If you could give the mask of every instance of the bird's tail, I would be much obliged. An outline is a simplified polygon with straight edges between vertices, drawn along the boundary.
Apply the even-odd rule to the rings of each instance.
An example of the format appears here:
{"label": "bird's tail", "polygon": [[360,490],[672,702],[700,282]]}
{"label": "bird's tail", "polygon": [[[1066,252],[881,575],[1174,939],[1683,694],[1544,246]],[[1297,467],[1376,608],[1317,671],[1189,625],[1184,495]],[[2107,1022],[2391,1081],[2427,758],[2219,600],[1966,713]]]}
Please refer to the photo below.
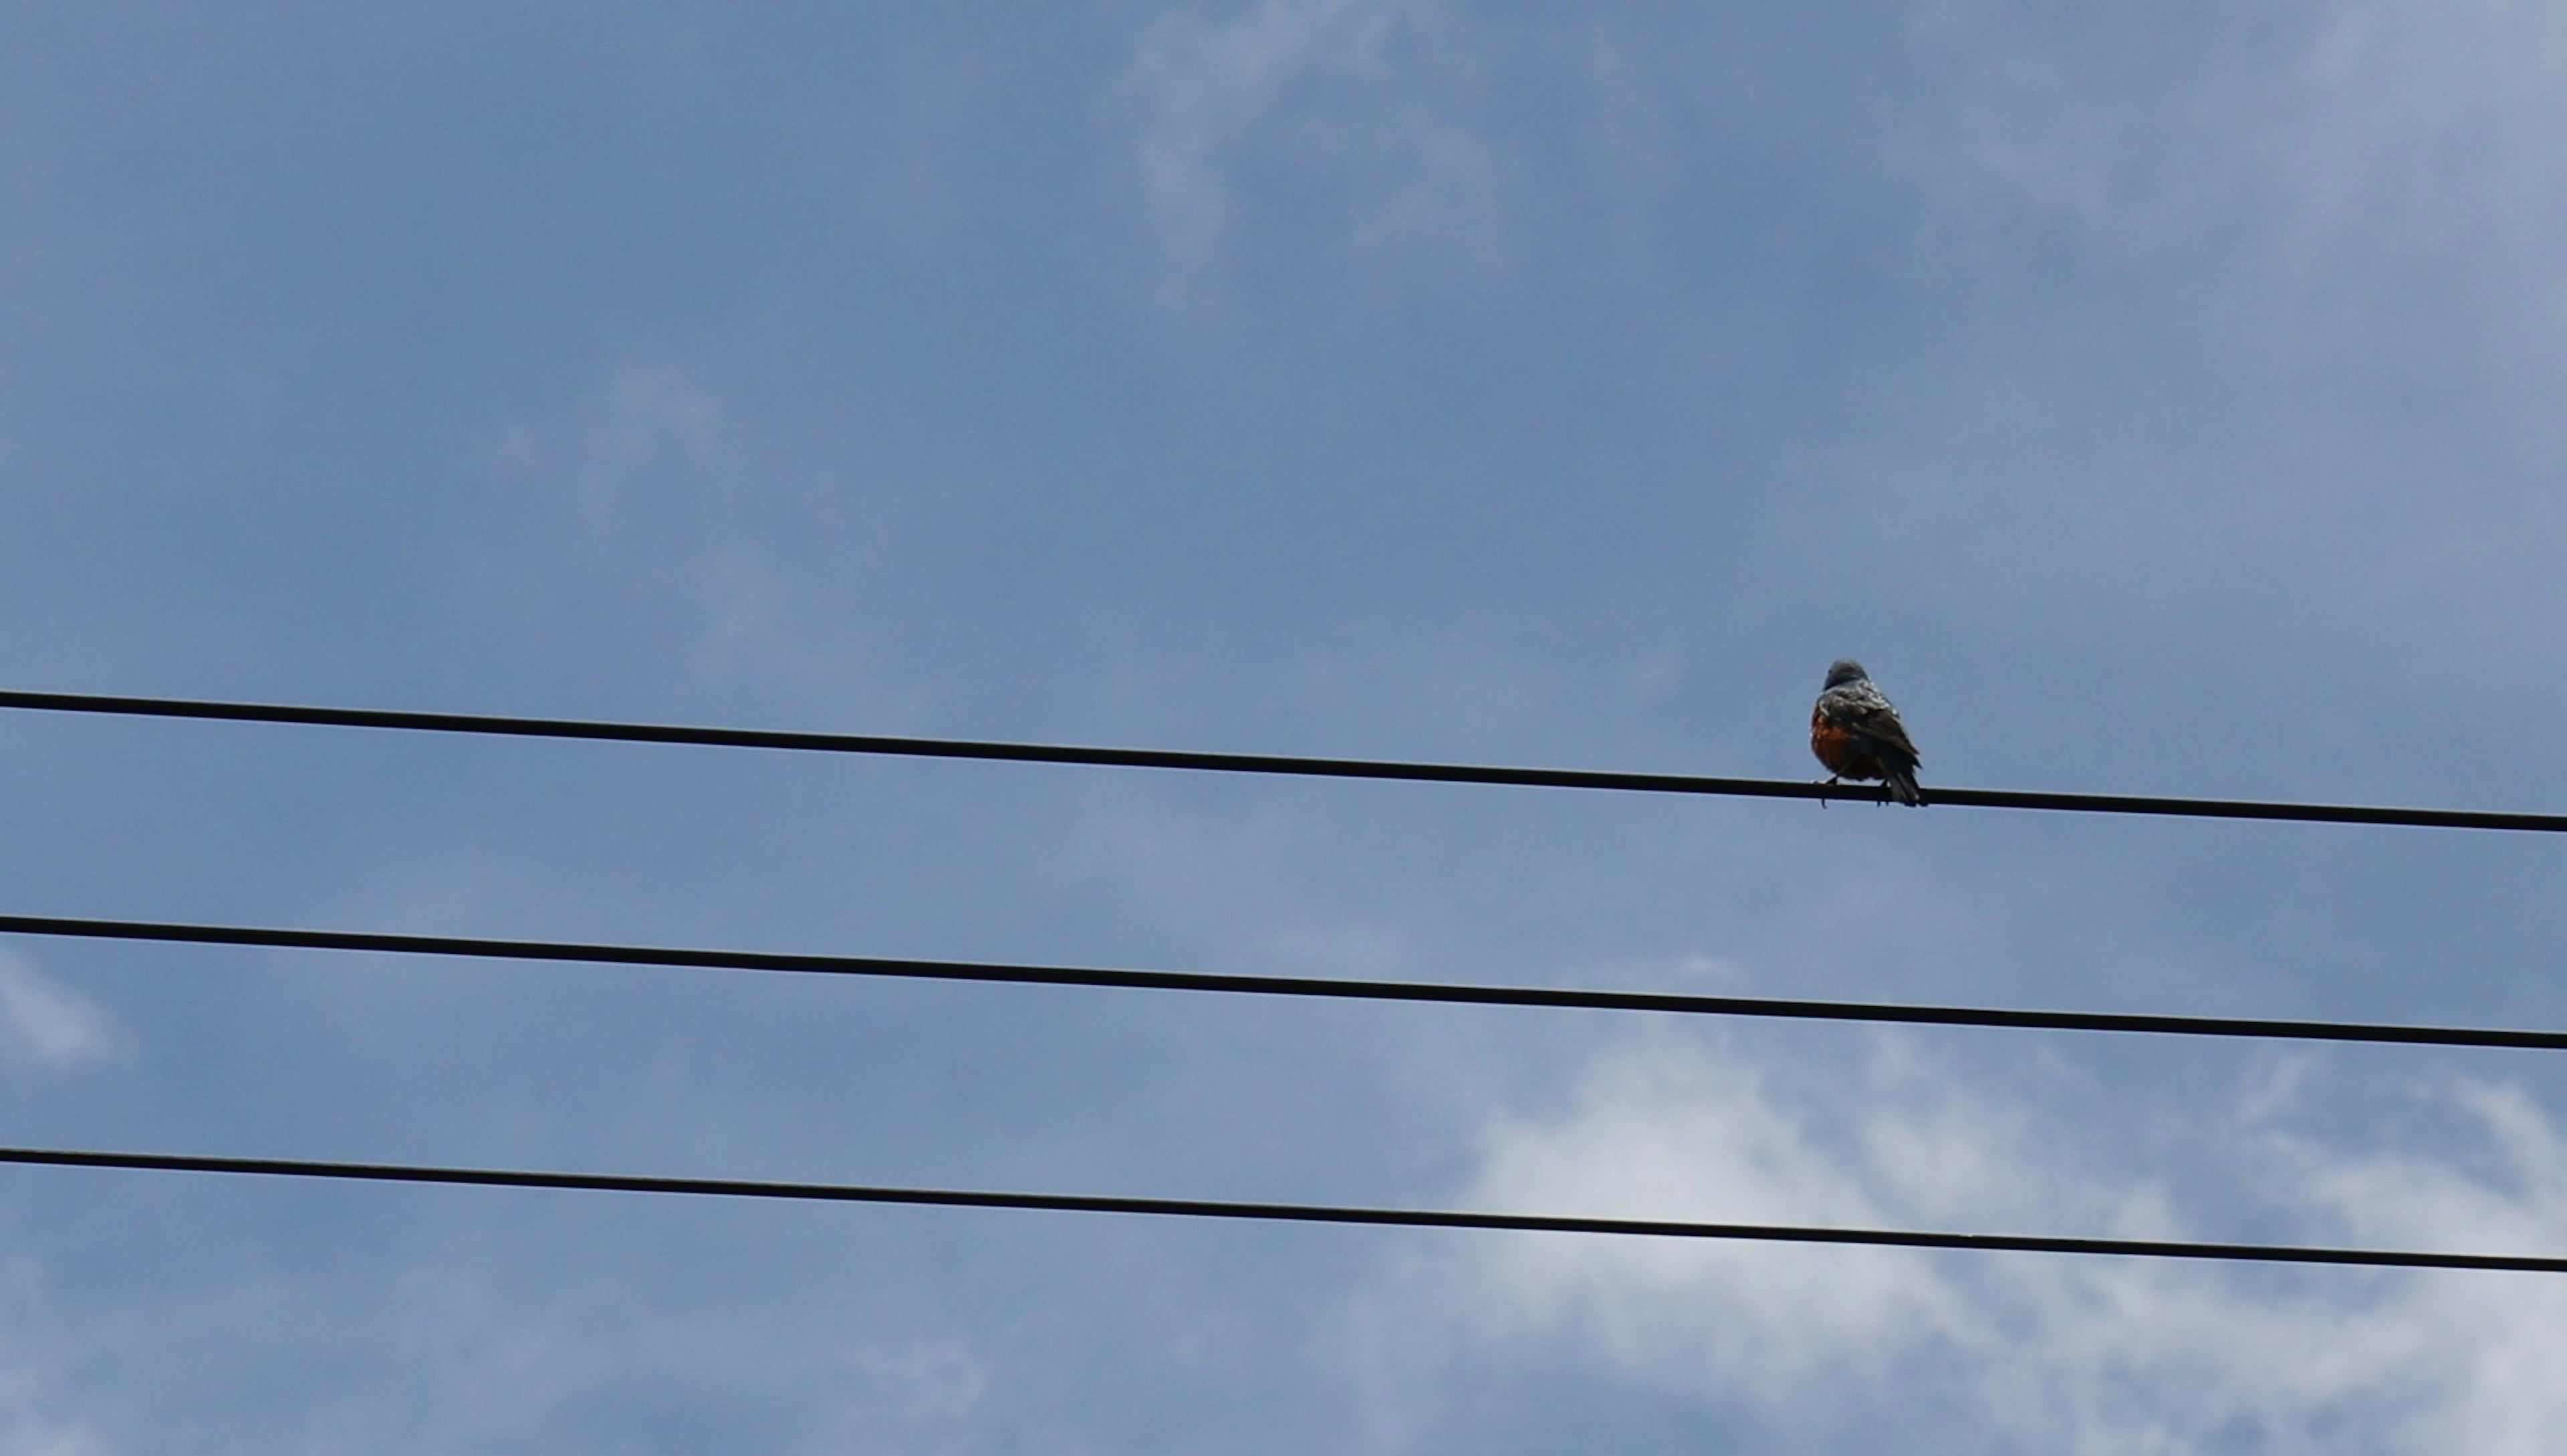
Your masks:
{"label": "bird's tail", "polygon": [[1912,807],[1925,807],[1926,801],[1917,783],[1911,766],[1886,763],[1885,782],[1891,796],[1900,804]]}

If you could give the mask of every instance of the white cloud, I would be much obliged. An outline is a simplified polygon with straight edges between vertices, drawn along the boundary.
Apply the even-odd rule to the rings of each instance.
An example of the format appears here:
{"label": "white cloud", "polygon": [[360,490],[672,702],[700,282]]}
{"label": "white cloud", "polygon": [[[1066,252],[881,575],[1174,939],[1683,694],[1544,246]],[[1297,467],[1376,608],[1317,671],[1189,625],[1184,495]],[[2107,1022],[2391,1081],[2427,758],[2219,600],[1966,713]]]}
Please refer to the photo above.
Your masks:
{"label": "white cloud", "polygon": [[[1885,144],[1917,190],[1921,249],[1998,268],[2019,265],[2028,233],[2069,239],[2076,267],[2144,283],[2185,325],[2224,340],[2240,363],[2275,365],[2272,404],[2295,413],[2285,456],[2334,498],[2326,508],[2274,491],[2271,517],[2240,522],[2249,536],[2311,538],[2335,519],[2400,522],[2375,582],[2416,602],[2409,620],[2432,620],[2431,604],[2456,598],[2481,633],[2519,653],[2547,650],[2536,626],[2567,607],[2567,580],[2552,565],[2567,542],[2567,497],[2553,487],[2551,463],[2567,445],[2567,417],[2554,407],[2567,378],[2567,176],[2554,160],[2567,121],[2567,11],[2518,0],[2367,0],[2327,7],[2236,9],[2174,31],[2136,12],[2122,33],[2050,24],[2049,12],[2008,0],[1943,0],[1918,24],[1920,58],[1946,81],[1922,92]],[[2221,505],[2263,492],[2252,482],[2220,484]],[[2414,418],[2403,432],[2360,421],[2364,413]],[[2341,536],[2325,549],[2343,555],[2378,546]]]}
{"label": "white cloud", "polygon": [[1133,118],[1137,169],[1151,223],[1177,293],[1197,286],[1214,268],[1239,216],[1237,171],[1252,156],[1279,153],[1323,177],[1343,215],[1342,244],[1354,255],[1422,257],[1484,270],[1505,258],[1502,194],[1510,167],[1464,113],[1468,46],[1455,25],[1422,0],[1263,0],[1222,18],[1168,15],[1142,33],[1116,91],[1117,101]]}
{"label": "white cloud", "polygon": [[1586,136],[1585,158],[1604,195],[1616,243],[1627,255],[1645,255],[1661,204],[1671,195],[1679,174],[1676,132],[1659,91],[1660,75],[1616,30],[1598,20],[1587,33],[1583,59],[1586,85],[1595,109]]}
{"label": "white cloud", "polygon": [[42,1066],[65,1067],[95,1060],[110,1054],[116,1043],[114,1023],[105,1012],[52,983],[20,959],[0,951],[0,1019],[21,1051]]}
{"label": "white cloud", "polygon": [[2154,30],[2144,56],[2089,33],[2031,24],[2013,0],[1955,0],[1929,9],[1918,27],[1926,54],[1954,78],[1931,96],[1938,123],[1910,116],[1895,147],[1944,203],[2002,213],[2009,204],[2073,220],[2098,255],[2123,262],[2197,252],[2247,264],[2237,275],[2313,325],[2451,310],[2453,322],[2489,340],[2539,341],[2555,366],[2555,325],[2567,310],[2567,258],[2553,244],[2567,218],[2567,175],[2554,166],[2555,139],[2567,124],[2567,11],[2517,0],[2383,0],[2273,16],[2247,16],[2169,40]]}
{"label": "white cloud", "polygon": [[646,643],[652,667],[683,663],[697,682],[766,681],[837,684],[849,676],[853,658],[843,620],[814,623],[828,580],[811,569],[834,549],[860,553],[869,544],[853,532],[824,536],[812,531],[796,469],[776,458],[763,430],[736,421],[722,396],[686,370],[631,361],[607,371],[574,407],[550,419],[515,424],[500,435],[489,462],[521,489],[514,528],[470,563],[478,593],[515,634],[578,634],[586,651],[615,638]]}
{"label": "white cloud", "polygon": [[[1357,1339],[1377,1362],[1384,1445],[1400,1449],[1434,1423],[1434,1372],[1464,1358],[1482,1380],[1491,1358],[1582,1365],[1626,1385],[1761,1421],[1825,1448],[1949,1412],[1908,1449],[2128,1453],[2209,1450],[2545,1453],[2567,1416],[2567,1282],[2538,1276],[2244,1269],[2186,1263],[1529,1236],[1449,1243],[1383,1272],[1355,1319]],[[2164,1187],[2089,1146],[2093,1130],[2002,1109],[1896,1038],[1881,1038],[1858,1075],[1752,1059],[1671,1034],[1600,1056],[1566,1109],[1492,1124],[1477,1175],[1456,1200],[1469,1206],[1670,1218],[2216,1238],[2236,1231],[2194,1229]],[[2393,1153],[2350,1150],[2273,1130],[2271,1076],[2260,1071],[2231,1109],[2196,1124],[2252,1182],[2222,1199],[2263,1219],[2254,1238],[2521,1252],[2567,1248],[2567,1142],[2520,1089],[2464,1082],[2435,1097],[2475,1133],[2474,1145]]]}
{"label": "white cloud", "polygon": [[2553,319],[2566,300],[2567,264],[2554,245],[2567,218],[2567,180],[2555,165],[2554,141],[2567,121],[2567,12],[2518,0],[2425,4],[2413,0],[2375,0],[2334,10],[2329,22],[2279,74],[2240,87],[2234,110],[2254,144],[2246,158],[2283,206],[2293,255],[2314,272],[2351,257],[2395,275],[2404,266],[2486,268],[2540,277],[2547,286],[2510,307],[2536,306]]}
{"label": "white cloud", "polygon": [[577,441],[565,474],[586,509],[603,520],[630,514],[653,493],[713,494],[721,490],[719,437],[724,416],[719,402],[699,383],[672,369],[628,363],[616,369],[578,408]]}
{"label": "white cloud", "polygon": [[[88,1346],[84,1337],[66,1332],[72,1320],[63,1303],[55,1297],[37,1261],[20,1254],[0,1263],[0,1452],[13,1456],[111,1456],[121,1448],[93,1424],[71,1413],[80,1406],[70,1390],[70,1370]],[[13,965],[0,953],[0,967]]]}
{"label": "white cloud", "polygon": [[0,1450],[15,1456],[110,1456],[117,1448],[97,1432],[81,1424],[60,1420],[39,1410],[37,1401],[15,1388],[19,1382],[12,1379],[0,1392]]}
{"label": "white cloud", "polygon": [[852,1348],[844,1357],[851,1379],[844,1398],[848,1403],[831,1424],[832,1441],[814,1444],[815,1449],[862,1448],[897,1443],[907,1450],[952,1443],[987,1411],[995,1376],[990,1359],[963,1339],[931,1337],[905,1343],[867,1343]]}

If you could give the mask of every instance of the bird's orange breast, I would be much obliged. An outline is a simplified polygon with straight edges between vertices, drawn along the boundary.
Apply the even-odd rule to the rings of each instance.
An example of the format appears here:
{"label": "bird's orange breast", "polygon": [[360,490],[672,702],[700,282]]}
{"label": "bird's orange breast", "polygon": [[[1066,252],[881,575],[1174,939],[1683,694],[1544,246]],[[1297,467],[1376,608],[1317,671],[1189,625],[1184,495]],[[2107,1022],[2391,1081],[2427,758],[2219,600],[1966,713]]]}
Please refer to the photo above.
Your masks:
{"label": "bird's orange breast", "polygon": [[1818,713],[1813,713],[1810,739],[1813,752],[1832,773],[1850,778],[1873,778],[1881,776],[1882,771],[1873,748],[1863,736]]}

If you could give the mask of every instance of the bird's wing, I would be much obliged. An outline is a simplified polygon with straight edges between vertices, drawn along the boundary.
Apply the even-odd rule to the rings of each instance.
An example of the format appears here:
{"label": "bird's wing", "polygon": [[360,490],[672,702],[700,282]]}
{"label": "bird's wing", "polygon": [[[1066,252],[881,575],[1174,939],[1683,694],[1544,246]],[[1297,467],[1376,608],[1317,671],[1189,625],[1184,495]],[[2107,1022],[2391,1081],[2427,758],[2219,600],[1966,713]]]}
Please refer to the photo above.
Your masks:
{"label": "bird's wing", "polygon": [[1852,730],[1861,733],[1903,753],[1911,760],[1921,761],[1921,755],[1910,740],[1894,709],[1887,699],[1868,683],[1851,685],[1823,696],[1823,708],[1831,719]]}

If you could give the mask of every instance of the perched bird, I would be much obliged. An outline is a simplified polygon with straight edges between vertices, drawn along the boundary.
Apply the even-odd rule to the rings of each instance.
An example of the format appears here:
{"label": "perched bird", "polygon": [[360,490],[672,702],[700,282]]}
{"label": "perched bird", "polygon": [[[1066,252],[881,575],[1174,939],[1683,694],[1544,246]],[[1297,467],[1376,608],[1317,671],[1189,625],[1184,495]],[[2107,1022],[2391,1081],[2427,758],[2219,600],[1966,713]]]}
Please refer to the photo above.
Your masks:
{"label": "perched bird", "polygon": [[1814,708],[1811,723],[1811,749],[1832,773],[1831,783],[1841,778],[1885,780],[1891,796],[1908,807],[1926,803],[1913,774],[1920,757],[1889,700],[1871,683],[1861,665],[1850,659],[1834,662]]}

